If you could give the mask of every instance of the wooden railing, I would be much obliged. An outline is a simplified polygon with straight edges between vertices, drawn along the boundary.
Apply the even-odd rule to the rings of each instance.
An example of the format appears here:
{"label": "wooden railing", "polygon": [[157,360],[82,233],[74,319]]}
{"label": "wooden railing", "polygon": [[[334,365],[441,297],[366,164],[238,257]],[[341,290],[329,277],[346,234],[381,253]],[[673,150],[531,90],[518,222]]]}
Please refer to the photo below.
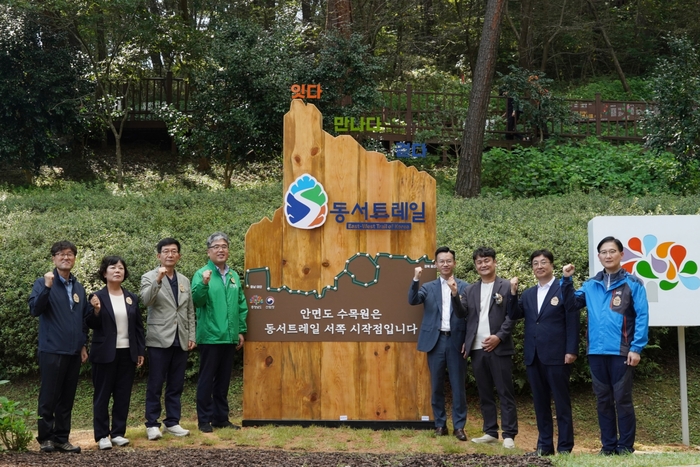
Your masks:
{"label": "wooden railing", "polygon": [[186,79],[173,77],[172,72],[168,72],[165,77],[149,77],[134,81],[129,85],[123,84],[115,85],[107,90],[112,94],[123,95],[121,108],[130,109],[126,124],[126,128],[165,128],[165,123],[153,112],[164,105],[172,105],[178,110],[185,112],[190,112],[190,88],[189,83]]}
{"label": "wooden railing", "polygon": [[[468,104],[468,96],[464,94],[415,91],[409,83],[404,90],[381,90],[383,105],[369,112],[367,116],[381,117],[381,131],[351,133],[359,138],[372,138],[393,143],[401,141],[410,142],[418,141],[433,144],[459,144],[463,131],[463,124]],[[643,142],[644,136],[640,123],[644,114],[653,108],[653,103],[638,101],[603,101],[599,93],[594,100],[566,99],[573,114],[572,120],[566,124],[548,125],[546,133],[567,138],[582,138],[593,136],[612,141]],[[505,96],[491,96],[485,130],[486,145],[496,146],[529,143],[532,133],[511,109]]]}
{"label": "wooden railing", "polygon": [[[347,131],[356,138],[370,138],[392,144],[398,142],[418,142],[430,144],[459,145],[462,137],[469,96],[465,93],[416,91],[410,83],[403,90],[381,90],[381,105],[366,114],[366,118],[373,117],[374,131]],[[582,138],[593,136],[612,141],[642,142],[644,135],[640,126],[641,117],[653,108],[653,104],[641,101],[604,101],[598,93],[594,100],[567,100],[575,117],[568,124],[548,125],[547,135],[556,135],[566,138]],[[153,111],[164,104],[173,105],[180,111],[189,112],[191,89],[187,80],[173,77],[171,72],[163,78],[146,78],[135,82],[129,87],[123,86],[122,92],[126,91],[122,106],[132,109],[126,126],[133,128],[163,128],[164,124]],[[511,118],[507,118],[509,113],[507,98],[503,96],[491,96],[485,130],[485,141],[488,146],[509,146],[517,144],[530,144],[531,131],[510,110]]]}

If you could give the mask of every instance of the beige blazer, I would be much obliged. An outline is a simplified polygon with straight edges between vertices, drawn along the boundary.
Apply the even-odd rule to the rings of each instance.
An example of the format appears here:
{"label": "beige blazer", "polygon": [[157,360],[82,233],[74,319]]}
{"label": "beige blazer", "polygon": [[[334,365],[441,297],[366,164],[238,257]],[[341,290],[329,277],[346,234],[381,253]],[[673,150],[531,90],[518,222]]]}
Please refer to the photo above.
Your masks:
{"label": "beige blazer", "polygon": [[192,299],[190,282],[188,278],[176,271],[178,286],[178,306],[165,276],[159,285],[156,281],[158,267],[142,276],[140,293],[142,302],[147,306],[148,311],[146,341],[146,346],[164,348],[170,347],[174,341],[176,328],[182,349],[187,351],[188,341],[196,342],[195,311]]}

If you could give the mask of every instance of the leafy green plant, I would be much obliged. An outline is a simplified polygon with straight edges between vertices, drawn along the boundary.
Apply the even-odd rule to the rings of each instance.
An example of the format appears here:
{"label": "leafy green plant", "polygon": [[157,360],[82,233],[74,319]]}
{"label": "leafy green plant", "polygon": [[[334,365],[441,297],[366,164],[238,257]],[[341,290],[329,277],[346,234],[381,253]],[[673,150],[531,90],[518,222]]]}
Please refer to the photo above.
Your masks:
{"label": "leafy green plant", "polygon": [[657,107],[648,113],[643,121],[647,131],[646,146],[658,152],[670,150],[683,164],[700,156],[700,55],[688,37],[672,37],[667,40],[671,51],[670,57],[659,59],[651,79],[654,99],[657,103]]}
{"label": "leafy green plant", "polygon": [[[30,421],[35,418],[36,412],[19,407],[19,402],[13,401],[4,396],[0,396],[0,442],[2,442],[0,449],[12,451],[26,451],[30,441],[32,440],[32,433],[27,426]],[[0,384],[7,384],[8,380],[1,380]]]}
{"label": "leafy green plant", "polygon": [[495,193],[505,196],[526,197],[568,193],[580,191],[585,193],[598,192],[636,196],[654,193],[697,193],[699,172],[697,165],[682,167],[670,153],[657,153],[646,151],[642,146],[630,144],[618,146],[595,138],[589,138],[581,142],[570,142],[566,144],[548,144],[543,147],[517,147],[512,150],[494,148],[484,154],[482,165],[482,186],[484,192]]}

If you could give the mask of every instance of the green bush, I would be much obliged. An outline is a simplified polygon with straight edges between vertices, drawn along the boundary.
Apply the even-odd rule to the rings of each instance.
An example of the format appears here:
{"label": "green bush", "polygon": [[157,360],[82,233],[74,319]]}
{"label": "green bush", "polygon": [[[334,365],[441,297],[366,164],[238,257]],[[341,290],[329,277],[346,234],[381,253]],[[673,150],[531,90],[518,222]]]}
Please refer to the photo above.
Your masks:
{"label": "green bush", "polygon": [[566,88],[560,90],[564,92],[567,99],[585,99],[594,100],[596,94],[600,94],[602,100],[637,100],[644,101],[653,99],[650,83],[645,79],[638,77],[628,77],[627,81],[631,90],[631,94],[626,93],[618,77],[607,76],[603,76],[584,83],[576,83]]}
{"label": "green bush", "polygon": [[565,144],[548,144],[544,148],[532,147],[517,147],[512,150],[494,148],[484,154],[482,162],[482,192],[512,197],[525,197],[582,192],[587,193],[598,192],[619,196],[641,196],[649,194],[697,192],[698,165],[688,168],[682,167],[670,153],[655,153],[633,144],[615,145],[593,138],[580,142],[572,142]]}

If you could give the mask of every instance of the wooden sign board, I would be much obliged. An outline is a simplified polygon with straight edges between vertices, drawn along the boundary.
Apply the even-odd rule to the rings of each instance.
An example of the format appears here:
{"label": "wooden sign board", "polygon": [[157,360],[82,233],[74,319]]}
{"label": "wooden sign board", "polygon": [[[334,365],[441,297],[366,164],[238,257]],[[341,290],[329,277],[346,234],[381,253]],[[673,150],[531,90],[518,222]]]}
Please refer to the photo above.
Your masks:
{"label": "wooden sign board", "polygon": [[[250,227],[246,235],[246,295],[249,307],[248,330],[244,355],[243,425],[275,423],[431,428],[430,379],[425,354],[415,350],[423,307],[410,307],[406,301],[415,266],[432,266],[426,255],[432,255],[436,247],[436,181],[429,175],[397,161],[390,162],[380,153],[366,151],[350,136],[333,137],[322,130],[322,116],[316,107],[294,99],[284,121],[284,201],[271,220],[266,218]],[[425,281],[436,278],[431,274],[423,274]]]}

